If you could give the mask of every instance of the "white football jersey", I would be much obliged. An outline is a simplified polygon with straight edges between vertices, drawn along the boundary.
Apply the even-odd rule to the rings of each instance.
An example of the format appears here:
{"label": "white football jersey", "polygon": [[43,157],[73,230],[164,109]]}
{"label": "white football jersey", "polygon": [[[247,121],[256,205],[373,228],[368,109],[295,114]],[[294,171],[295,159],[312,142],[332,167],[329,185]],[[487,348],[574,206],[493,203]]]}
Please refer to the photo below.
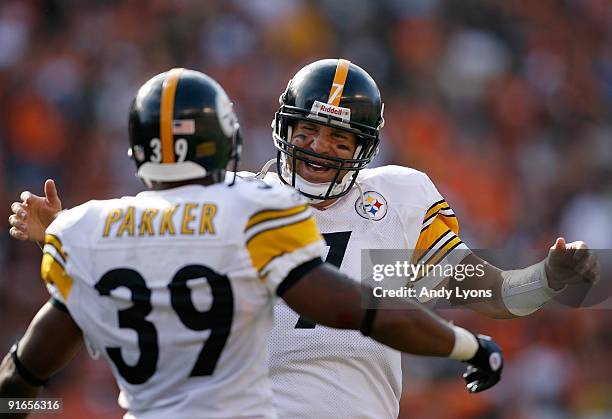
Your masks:
{"label": "white football jersey", "polygon": [[63,302],[83,333],[87,343],[108,359],[121,391],[118,403],[128,411],[126,417],[155,418],[275,418],[269,379],[267,342],[272,323],[272,312],[277,288],[293,268],[324,255],[324,243],[306,202],[292,189],[239,178],[234,186],[219,184],[207,186],[191,185],[160,191],[146,191],[133,197],[91,202],[61,213],[47,230],[41,273],[54,297]]}
{"label": "white football jersey", "polygon": [[[401,357],[400,353],[363,336],[357,331],[346,331],[313,325],[300,317],[280,300],[274,308],[274,326],[269,343],[274,402],[279,416],[285,418],[368,418],[377,419],[398,417],[402,387]],[[361,249],[424,249],[419,259],[435,263],[444,259],[450,249],[467,249],[458,236],[458,225],[454,214],[428,177],[422,172],[397,166],[361,170],[357,179],[363,193],[363,202],[357,187],[324,210],[314,210],[314,215],[328,246],[327,261],[354,279],[361,278]],[[435,287],[443,278],[427,278],[422,281],[430,281],[427,287]],[[280,182],[274,172],[264,178],[271,183]]]}

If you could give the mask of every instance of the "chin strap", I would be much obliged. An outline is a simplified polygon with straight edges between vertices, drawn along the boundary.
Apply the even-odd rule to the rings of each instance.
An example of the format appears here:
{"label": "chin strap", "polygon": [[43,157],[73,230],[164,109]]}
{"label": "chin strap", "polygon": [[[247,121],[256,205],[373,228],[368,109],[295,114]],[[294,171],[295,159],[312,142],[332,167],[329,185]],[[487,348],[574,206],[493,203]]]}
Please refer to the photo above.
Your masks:
{"label": "chin strap", "polygon": [[374,219],[373,221],[371,212],[365,211],[365,204],[364,193],[359,182],[360,181],[355,181],[355,184],[359,191],[360,195],[361,203],[363,211],[368,217],[368,219],[373,225],[374,221]]}
{"label": "chin strap", "polygon": [[264,164],[260,171],[256,174],[256,178],[260,179],[264,179],[266,175],[269,171],[272,166],[276,163],[276,159],[271,159]]}

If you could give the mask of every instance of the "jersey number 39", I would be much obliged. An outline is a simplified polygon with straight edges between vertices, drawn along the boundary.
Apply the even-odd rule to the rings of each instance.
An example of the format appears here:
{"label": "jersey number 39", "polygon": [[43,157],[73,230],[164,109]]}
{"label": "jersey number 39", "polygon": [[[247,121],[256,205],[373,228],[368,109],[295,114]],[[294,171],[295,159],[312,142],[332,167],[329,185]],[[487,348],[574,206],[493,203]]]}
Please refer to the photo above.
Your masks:
{"label": "jersey number 39", "polygon": [[[210,335],[205,342],[191,371],[190,376],[205,376],[212,375],[222,351],[230,334],[234,309],[233,292],[228,278],[203,265],[188,265],[176,272],[169,284],[172,307],[183,324],[188,328],[196,331],[211,330]],[[103,275],[94,287],[103,296],[110,296],[111,291],[120,287],[127,287],[131,292],[132,307],[118,311],[118,323],[120,328],[128,328],[136,331],[140,355],[136,364],[130,366],[125,362],[119,347],[106,347],[106,352],[123,378],[131,384],[142,384],[152,377],[156,370],[159,354],[158,332],[154,324],[145,319],[152,310],[151,301],[151,290],[147,288],[144,278],[136,270],[122,268],[112,270]],[[212,293],[212,303],[209,310],[202,312],[195,308],[187,282],[197,278],[206,278]]]}

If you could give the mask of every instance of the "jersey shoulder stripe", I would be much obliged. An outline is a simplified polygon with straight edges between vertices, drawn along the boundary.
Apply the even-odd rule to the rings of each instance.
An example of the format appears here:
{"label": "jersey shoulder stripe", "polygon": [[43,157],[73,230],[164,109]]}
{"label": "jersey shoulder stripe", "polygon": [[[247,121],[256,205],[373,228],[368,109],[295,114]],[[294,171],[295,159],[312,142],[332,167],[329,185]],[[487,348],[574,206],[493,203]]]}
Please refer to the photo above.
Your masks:
{"label": "jersey shoulder stripe", "polygon": [[268,209],[259,211],[250,217],[245,228],[245,232],[258,225],[267,221],[276,220],[293,216],[299,214],[308,210],[308,205],[300,205],[287,209]]}
{"label": "jersey shoulder stripe", "polygon": [[41,266],[41,276],[44,282],[51,286],[55,286],[63,298],[65,303],[70,293],[74,282],[72,277],[66,273],[65,264],[67,260],[67,255],[62,248],[61,242],[57,236],[47,234],[45,238],[45,245],[43,248],[43,256]]}
{"label": "jersey shoulder stripe", "polygon": [[412,259],[413,263],[417,263],[425,265],[434,265],[440,262],[450,251],[459,246],[462,242],[458,236],[459,231],[459,227],[457,219],[453,211],[443,198],[430,205],[425,214],[420,232]]}
{"label": "jersey shoulder stripe", "polygon": [[45,237],[45,245],[49,245],[53,247],[61,258],[64,263],[65,263],[67,259],[67,255],[63,249],[61,243],[60,239],[55,235],[51,234],[46,234]]}
{"label": "jersey shoulder stripe", "polygon": [[431,205],[426,212],[423,222],[422,226],[421,231],[425,231],[433,221],[434,217],[438,215],[450,218],[457,218],[451,208],[446,201],[443,199]]}
{"label": "jersey shoulder stripe", "polygon": [[272,223],[274,222],[261,223],[255,228],[251,229],[248,236],[246,245],[254,265],[260,275],[263,274],[267,267],[273,260],[286,254],[295,252],[312,244],[322,240],[322,238],[315,221],[309,211],[305,213],[300,213],[296,216],[288,217],[279,220],[283,223]]}

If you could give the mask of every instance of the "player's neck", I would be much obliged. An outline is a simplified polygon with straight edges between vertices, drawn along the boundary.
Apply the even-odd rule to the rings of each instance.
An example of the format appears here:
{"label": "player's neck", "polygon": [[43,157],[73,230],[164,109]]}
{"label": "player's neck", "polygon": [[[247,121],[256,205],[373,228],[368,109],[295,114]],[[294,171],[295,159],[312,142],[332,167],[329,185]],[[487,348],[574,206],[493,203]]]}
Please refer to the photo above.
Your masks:
{"label": "player's neck", "polygon": [[320,210],[324,210],[326,209],[335,203],[339,198],[333,198],[331,199],[324,200],[322,201],[317,203],[309,204],[314,208]]}
{"label": "player's neck", "polygon": [[154,182],[156,181],[151,182],[151,190],[164,190],[189,185],[199,185],[208,186],[217,182],[209,176],[204,178],[185,181],[169,182]]}

